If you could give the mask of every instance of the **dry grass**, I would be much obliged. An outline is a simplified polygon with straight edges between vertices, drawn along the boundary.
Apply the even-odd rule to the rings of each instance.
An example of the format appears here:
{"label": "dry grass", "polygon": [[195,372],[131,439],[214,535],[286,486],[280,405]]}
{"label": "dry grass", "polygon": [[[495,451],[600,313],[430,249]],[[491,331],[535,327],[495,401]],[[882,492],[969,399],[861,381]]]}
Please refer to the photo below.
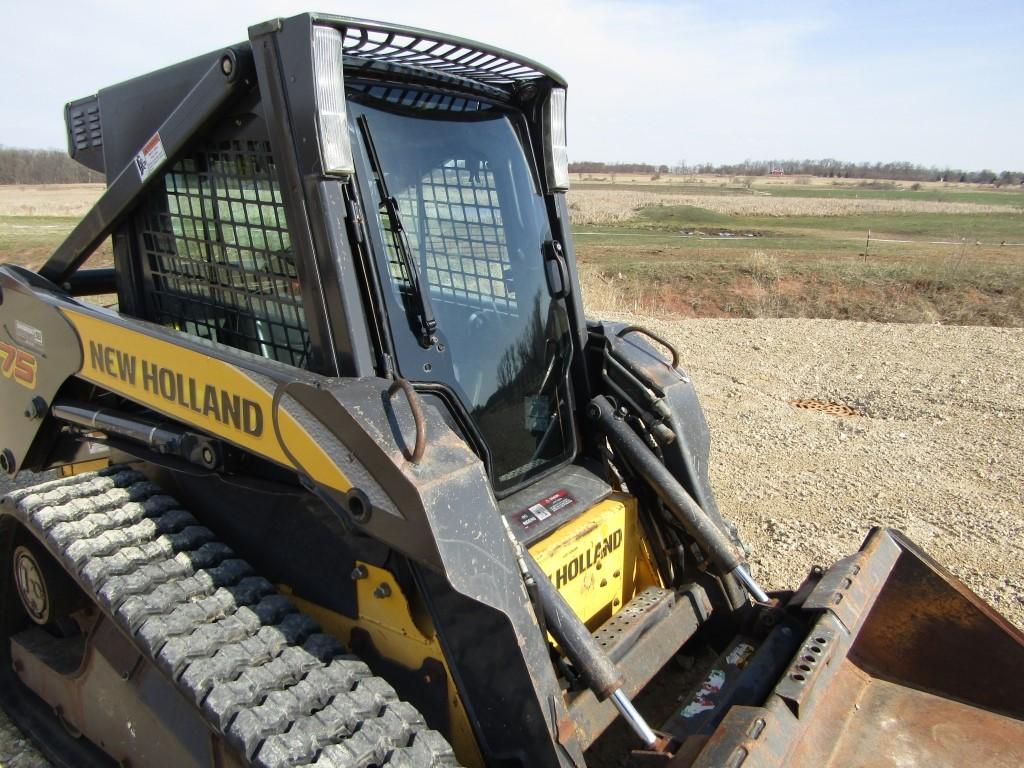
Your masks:
{"label": "dry grass", "polygon": [[697,207],[720,215],[764,217],[832,217],[871,214],[931,213],[956,215],[960,214],[1023,213],[1024,208],[1008,205],[997,205],[973,203],[875,199],[774,197],[767,195],[699,195],[677,194],[641,191],[580,189],[570,191],[568,197],[571,216],[573,225],[599,225],[623,223],[633,218],[639,209],[664,205]]}
{"label": "dry grass", "polygon": [[650,294],[640,290],[635,281],[627,278],[621,273],[610,272],[590,263],[580,262],[578,268],[582,297],[586,314],[590,317],[613,316],[628,314],[653,314],[655,309]]}
{"label": "dry grass", "polygon": [[[832,217],[862,214],[934,213],[947,214],[1021,213],[1024,209],[1015,206],[974,203],[902,200],[781,197],[763,194],[700,195],[609,189],[574,189],[568,193],[573,225],[615,224],[630,221],[641,208],[665,205],[690,206],[724,215],[770,217],[774,218],[808,216]],[[0,216],[72,217],[84,215],[105,188],[100,184],[70,184],[62,185],[0,185]]]}
{"label": "dry grass", "polygon": [[60,185],[0,185],[0,216],[68,217],[85,215],[105,189],[104,184],[62,184]]}
{"label": "dry grass", "polygon": [[733,186],[780,187],[807,186],[827,188],[855,188],[878,183],[891,183],[895,189],[909,189],[916,184],[922,189],[933,190],[990,191],[993,185],[987,184],[962,182],[924,181],[919,182],[853,178],[832,178],[804,175],[772,176],[754,176],[711,174],[662,174],[655,179],[649,174],[597,173],[570,173],[570,179],[572,184],[600,182],[649,186],[653,188],[678,185],[718,188]]}
{"label": "dry grass", "polygon": [[[580,262],[578,268],[585,311],[590,317],[636,315],[667,319],[710,316],[717,317],[740,316],[762,318],[782,316],[780,296],[785,289],[782,267],[774,255],[757,250],[733,267],[730,273],[696,283],[674,284],[670,281],[654,281],[640,277],[629,271],[617,271],[591,263]],[[741,310],[738,306],[738,301],[744,305]]]}
{"label": "dry grass", "polygon": [[1024,283],[1019,265],[950,259],[908,260],[814,257],[792,258],[779,251],[732,249],[695,254],[695,247],[649,249],[642,246],[584,246],[578,251],[582,297],[589,316],[603,316],[629,313],[665,319],[693,317],[729,317],[762,318],[797,317],[870,321],[1024,327]]}

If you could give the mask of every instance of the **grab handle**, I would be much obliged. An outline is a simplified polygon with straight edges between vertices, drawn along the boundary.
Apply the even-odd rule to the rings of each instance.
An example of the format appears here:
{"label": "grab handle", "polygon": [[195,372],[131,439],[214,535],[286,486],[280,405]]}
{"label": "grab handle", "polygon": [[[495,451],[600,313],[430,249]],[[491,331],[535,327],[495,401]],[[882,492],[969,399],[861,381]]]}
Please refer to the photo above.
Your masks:
{"label": "grab handle", "polygon": [[418,465],[422,459],[425,451],[426,431],[425,418],[416,392],[409,380],[402,378],[397,378],[388,389],[387,396],[389,401],[399,389],[404,393],[408,402],[415,422],[416,432],[414,447],[410,454],[403,446],[403,454],[408,461]]}
{"label": "grab handle", "polygon": [[653,340],[671,352],[672,356],[672,365],[675,369],[679,367],[680,358],[679,353],[673,345],[644,327],[632,325],[622,329],[617,333],[617,337],[621,339],[625,336],[631,333],[638,333],[647,337]]}

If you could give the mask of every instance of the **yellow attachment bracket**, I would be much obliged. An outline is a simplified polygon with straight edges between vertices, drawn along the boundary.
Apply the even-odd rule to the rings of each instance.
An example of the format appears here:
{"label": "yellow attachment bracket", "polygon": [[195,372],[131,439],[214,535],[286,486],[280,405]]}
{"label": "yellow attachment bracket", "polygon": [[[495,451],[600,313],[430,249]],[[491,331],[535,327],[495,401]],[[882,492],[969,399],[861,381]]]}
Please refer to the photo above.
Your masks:
{"label": "yellow attachment bracket", "polygon": [[449,738],[461,763],[472,768],[484,765],[476,740],[429,614],[419,602],[408,598],[391,572],[367,563],[357,562],[355,569],[358,617],[353,619],[291,594],[291,598],[300,609],[315,618],[325,630],[345,641],[351,647],[351,631],[357,628],[369,634],[375,648],[382,656],[411,670],[419,669],[427,658],[435,659],[443,665],[447,675],[447,694],[451,732]]}

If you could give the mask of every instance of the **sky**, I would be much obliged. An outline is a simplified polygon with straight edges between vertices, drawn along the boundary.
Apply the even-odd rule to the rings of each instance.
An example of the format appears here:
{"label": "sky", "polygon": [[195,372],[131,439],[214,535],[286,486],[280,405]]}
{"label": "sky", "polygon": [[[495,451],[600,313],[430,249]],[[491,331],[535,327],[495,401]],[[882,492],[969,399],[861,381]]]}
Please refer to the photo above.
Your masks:
{"label": "sky", "polygon": [[249,24],[310,10],[399,22],[479,40],[536,59],[561,73],[568,81],[570,159],[685,164],[830,157],[848,161],[899,161],[969,169],[1024,170],[1024,81],[1021,77],[1024,2],[975,2],[775,1],[523,0],[507,4],[495,0],[335,2],[188,0],[155,3],[150,0],[56,0],[41,6],[25,2],[9,3],[4,10],[5,43],[0,49],[0,146],[64,148],[63,104],[113,83],[246,38]]}

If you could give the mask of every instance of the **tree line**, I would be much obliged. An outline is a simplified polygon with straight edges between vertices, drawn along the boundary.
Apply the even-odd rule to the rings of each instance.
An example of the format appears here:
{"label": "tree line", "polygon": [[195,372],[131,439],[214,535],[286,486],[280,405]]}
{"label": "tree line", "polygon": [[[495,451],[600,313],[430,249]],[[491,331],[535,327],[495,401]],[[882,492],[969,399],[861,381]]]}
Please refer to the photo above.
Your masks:
{"label": "tree line", "polygon": [[[829,178],[849,178],[912,181],[938,181],[991,184],[1003,186],[1024,184],[1024,172],[1006,170],[998,172],[987,169],[973,171],[943,167],[917,165],[909,162],[867,163],[846,162],[828,158],[819,160],[746,160],[735,164],[687,163],[684,159],[673,165],[641,163],[608,163],[596,161],[570,162],[570,172],[589,174],[622,174],[658,176],[664,174],[716,174],[738,176],[764,176],[779,172],[789,175],[805,175]],[[59,150],[25,149],[0,146],[0,184],[38,184],[104,182],[103,175],[84,167]]]}
{"label": "tree line", "polygon": [[27,149],[12,148],[0,146],[0,184],[38,184],[104,182],[104,176],[81,165],[72,159],[64,152],[57,150]]}
{"label": "tree line", "polygon": [[747,160],[735,164],[688,163],[684,160],[673,165],[640,163],[609,163],[590,161],[570,163],[570,172],[590,174],[648,174],[655,176],[667,173],[682,174],[715,174],[739,176],[764,176],[780,173],[787,175],[805,175],[828,178],[849,178],[912,181],[938,181],[991,184],[999,186],[1024,184],[1024,171],[967,170],[944,167],[919,165],[908,162],[868,163],[847,162],[829,158],[817,160]]}

